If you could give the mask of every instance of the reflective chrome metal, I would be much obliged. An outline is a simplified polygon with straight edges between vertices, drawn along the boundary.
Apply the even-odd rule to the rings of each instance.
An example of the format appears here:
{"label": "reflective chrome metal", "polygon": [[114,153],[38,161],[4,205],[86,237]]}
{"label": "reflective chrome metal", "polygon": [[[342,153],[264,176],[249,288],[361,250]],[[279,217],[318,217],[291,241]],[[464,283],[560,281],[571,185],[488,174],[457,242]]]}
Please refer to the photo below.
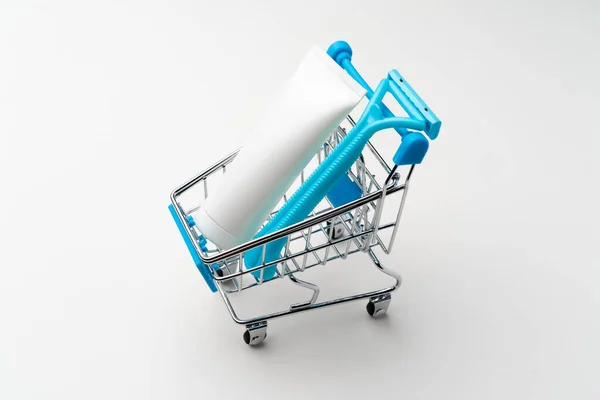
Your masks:
{"label": "reflective chrome metal", "polygon": [[267,335],[267,321],[262,321],[254,324],[247,325],[246,330],[244,334],[244,340],[248,345],[253,346],[257,345],[263,342]]}
{"label": "reflective chrome metal", "polygon": [[315,284],[298,279],[292,274],[288,275],[292,282],[302,287],[313,290],[313,294],[310,300],[305,302],[297,303],[290,305],[290,309],[298,308],[307,307],[315,303],[319,295],[320,291],[319,287]]}
{"label": "reflective chrome metal", "polygon": [[398,228],[405,202],[408,191],[409,185],[409,181],[414,169],[414,164],[410,168],[405,184],[401,200],[400,206],[399,206],[394,226],[393,230],[386,252],[388,254],[391,252],[397,233]]}
{"label": "reflective chrome metal", "polygon": [[[361,192],[360,198],[335,208],[327,198],[321,203],[326,207],[315,210],[303,221],[265,236],[245,242],[233,248],[222,250],[209,242],[207,252],[201,249],[198,242],[201,232],[197,226],[190,227],[186,217],[198,209],[197,205],[183,209],[179,201],[182,194],[201,182],[205,197],[215,174],[226,173],[227,165],[233,162],[240,149],[230,154],[178,187],[171,193],[170,198],[176,213],[201,260],[208,266],[221,296],[231,316],[236,323],[246,325],[250,344],[259,344],[266,336],[266,320],[311,310],[363,299],[369,299],[375,314],[385,312],[391,300],[390,294],[401,285],[401,276],[381,265],[373,250],[378,246],[385,254],[390,252],[396,237],[414,166],[412,166],[402,183],[396,166],[390,167],[373,145],[369,142],[363,155],[357,159],[354,166],[348,172],[349,178],[357,184]],[[382,289],[351,295],[317,303],[320,289],[317,284],[300,279],[296,275],[314,267],[358,253],[367,254],[372,262],[379,271],[393,278],[394,282],[391,286]],[[288,305],[281,311],[248,318],[243,318],[237,315],[230,296],[287,276],[296,285],[312,290],[312,297],[308,300]],[[344,128],[338,127],[314,156],[319,165],[343,139],[347,133]],[[388,196],[396,195],[403,192],[394,222],[382,221],[382,213]],[[286,242],[280,258],[276,260],[265,260],[266,244],[285,237]],[[262,247],[262,263],[254,268],[244,268],[244,256],[247,251]],[[386,229],[393,229],[387,249],[379,234]],[[264,268],[276,266],[275,278],[265,279]],[[311,174],[312,168],[307,167],[299,175],[300,184],[304,183],[305,177]],[[372,168],[378,163],[381,169],[379,182]],[[257,271],[258,278],[244,280],[244,275]],[[293,192],[289,191],[282,197],[283,203],[287,202]],[[370,152],[371,160],[375,159],[377,163],[367,162],[366,152]],[[348,121],[352,127],[355,122],[348,116]],[[274,209],[269,219],[279,211]],[[309,260],[310,253],[315,257]]]}
{"label": "reflective chrome metal", "polygon": [[374,318],[382,316],[387,310],[391,302],[391,294],[385,294],[385,295],[373,297],[369,301],[367,308],[368,313]]}

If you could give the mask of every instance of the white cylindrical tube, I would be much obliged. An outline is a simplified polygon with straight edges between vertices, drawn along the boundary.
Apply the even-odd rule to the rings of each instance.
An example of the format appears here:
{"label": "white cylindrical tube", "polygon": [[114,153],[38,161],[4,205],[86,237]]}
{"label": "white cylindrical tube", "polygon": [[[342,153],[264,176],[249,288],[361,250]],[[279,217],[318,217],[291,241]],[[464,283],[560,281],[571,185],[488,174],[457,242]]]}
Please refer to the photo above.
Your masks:
{"label": "white cylindrical tube", "polygon": [[192,214],[197,225],[206,238],[223,250],[231,248],[251,239],[298,176],[328,137],[365,95],[365,90],[322,50],[315,46],[310,49],[289,81],[249,135],[239,153],[229,166],[219,185],[211,190],[198,211]]}

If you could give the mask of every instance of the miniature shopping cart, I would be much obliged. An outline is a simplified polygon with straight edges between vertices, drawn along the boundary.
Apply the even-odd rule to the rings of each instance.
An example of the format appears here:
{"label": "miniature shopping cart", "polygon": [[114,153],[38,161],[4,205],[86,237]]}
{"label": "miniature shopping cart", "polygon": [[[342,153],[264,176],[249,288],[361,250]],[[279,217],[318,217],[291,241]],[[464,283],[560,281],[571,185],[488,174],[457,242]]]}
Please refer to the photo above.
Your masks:
{"label": "miniature shopping cart", "polygon": [[[233,320],[246,327],[243,338],[248,345],[257,345],[267,337],[267,320],[363,299],[368,300],[367,311],[372,317],[378,317],[386,312],[391,301],[391,293],[401,285],[401,278],[397,273],[383,266],[376,254],[376,250],[389,254],[393,247],[415,165],[422,161],[429,146],[415,148],[406,137],[412,132],[423,132],[431,141],[437,137],[441,123],[401,75],[394,69],[387,78],[394,89],[393,96],[406,112],[406,118],[396,117],[385,104],[381,104],[381,118],[387,121],[400,121],[404,123],[384,125],[395,130],[404,138],[390,166],[373,142],[369,142],[353,165],[317,207],[302,221],[226,250],[221,249],[205,239],[191,216],[200,206],[193,201],[200,196],[206,197],[221,174],[226,174],[228,165],[234,161],[239,149],[228,155],[204,171],[178,187],[172,193],[169,208],[192,257],[210,289],[214,292],[219,292]],[[344,260],[356,254],[365,254],[372,262],[377,270],[389,277],[391,283],[387,287],[323,301],[319,301],[320,289],[318,285],[300,277],[314,267],[322,267],[335,260]],[[231,297],[245,291],[258,290],[267,284],[285,279],[308,290],[307,300],[297,303],[286,303],[282,310],[246,318],[240,317],[233,304]],[[335,129],[294,183],[299,186],[346,137],[356,124],[350,114],[343,123]],[[336,42],[327,50],[330,56],[366,89],[369,100],[377,96],[351,64],[351,48],[344,42]],[[264,260],[264,250],[269,243],[286,240],[278,260]],[[248,252],[261,248],[263,259],[257,267],[245,268],[244,259]],[[265,223],[279,211],[292,195],[296,186],[292,185]],[[265,278],[264,269],[276,267],[274,277]],[[184,198],[191,192],[195,193],[191,200]],[[393,205],[393,209],[386,209],[386,205]]]}

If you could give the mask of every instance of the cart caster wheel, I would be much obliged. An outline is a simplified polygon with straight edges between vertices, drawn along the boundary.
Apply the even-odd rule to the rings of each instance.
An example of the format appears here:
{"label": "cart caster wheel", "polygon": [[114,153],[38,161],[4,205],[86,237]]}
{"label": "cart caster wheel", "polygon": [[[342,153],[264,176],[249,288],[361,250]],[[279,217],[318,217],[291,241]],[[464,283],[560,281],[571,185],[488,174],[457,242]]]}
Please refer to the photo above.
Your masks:
{"label": "cart caster wheel", "polygon": [[366,309],[369,315],[374,318],[379,317],[385,314],[388,308],[391,301],[391,295],[387,294],[382,296],[371,298],[367,304]]}
{"label": "cart caster wheel", "polygon": [[267,335],[267,326],[266,322],[262,322],[254,325],[249,325],[243,335],[243,339],[246,344],[251,346],[255,346],[261,343],[266,339]]}
{"label": "cart caster wheel", "polygon": [[224,275],[223,270],[221,269],[217,270],[215,271],[217,272],[215,272],[218,277],[223,277]]}

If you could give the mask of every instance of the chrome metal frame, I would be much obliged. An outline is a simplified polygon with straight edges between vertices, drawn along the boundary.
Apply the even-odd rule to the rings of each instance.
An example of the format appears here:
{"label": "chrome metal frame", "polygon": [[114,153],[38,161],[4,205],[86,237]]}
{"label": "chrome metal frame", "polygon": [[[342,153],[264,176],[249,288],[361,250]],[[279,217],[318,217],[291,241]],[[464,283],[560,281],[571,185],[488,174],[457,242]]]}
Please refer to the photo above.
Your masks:
{"label": "chrome metal frame", "polygon": [[[326,199],[328,205],[324,210],[314,211],[303,221],[288,227],[227,250],[221,250],[209,242],[203,250],[199,242],[202,235],[197,227],[188,223],[188,216],[200,207],[196,206],[184,210],[178,199],[187,191],[200,183],[206,198],[210,178],[219,172],[226,173],[226,166],[235,159],[239,149],[229,155],[175,189],[170,196],[171,202],[200,259],[208,266],[220,294],[233,320],[247,327],[245,338],[249,337],[249,344],[259,344],[266,336],[266,320],[306,311],[363,299],[383,303],[377,314],[386,309],[390,299],[389,294],[399,288],[402,280],[397,273],[384,267],[374,253],[374,247],[380,247],[387,255],[391,251],[397,232],[414,166],[410,168],[402,184],[396,166],[390,167],[370,141],[366,147],[388,175],[383,183],[379,183],[366,164],[364,157],[360,157],[348,173],[350,177],[361,189],[362,197],[336,208]],[[378,270],[394,279],[392,286],[317,303],[320,291],[318,285],[298,279],[295,275],[315,266],[337,259],[344,259],[357,252],[366,252]],[[229,294],[256,287],[287,276],[293,284],[312,290],[311,298],[301,303],[290,304],[288,308],[274,313],[248,318],[239,317],[232,304]],[[394,222],[380,224],[386,197],[401,192],[402,196]],[[345,136],[346,130],[340,126],[335,130],[315,156],[319,164]],[[280,259],[269,262],[264,261],[266,244],[286,237],[286,246]],[[244,265],[244,254],[250,250],[262,247],[263,257],[261,265],[248,269],[238,267]],[[264,280],[264,269],[274,265],[276,269],[275,278]],[[393,229],[389,243],[385,245],[379,233],[389,228]],[[307,167],[298,177],[300,185],[310,173]],[[343,228],[343,234],[340,238],[332,235],[335,226]],[[356,123],[348,116],[347,120],[352,127]],[[286,202],[291,193],[287,193],[281,201]],[[340,244],[345,244],[344,251],[337,249]],[[307,262],[310,254],[316,261]],[[278,210],[271,212],[272,217]]]}

